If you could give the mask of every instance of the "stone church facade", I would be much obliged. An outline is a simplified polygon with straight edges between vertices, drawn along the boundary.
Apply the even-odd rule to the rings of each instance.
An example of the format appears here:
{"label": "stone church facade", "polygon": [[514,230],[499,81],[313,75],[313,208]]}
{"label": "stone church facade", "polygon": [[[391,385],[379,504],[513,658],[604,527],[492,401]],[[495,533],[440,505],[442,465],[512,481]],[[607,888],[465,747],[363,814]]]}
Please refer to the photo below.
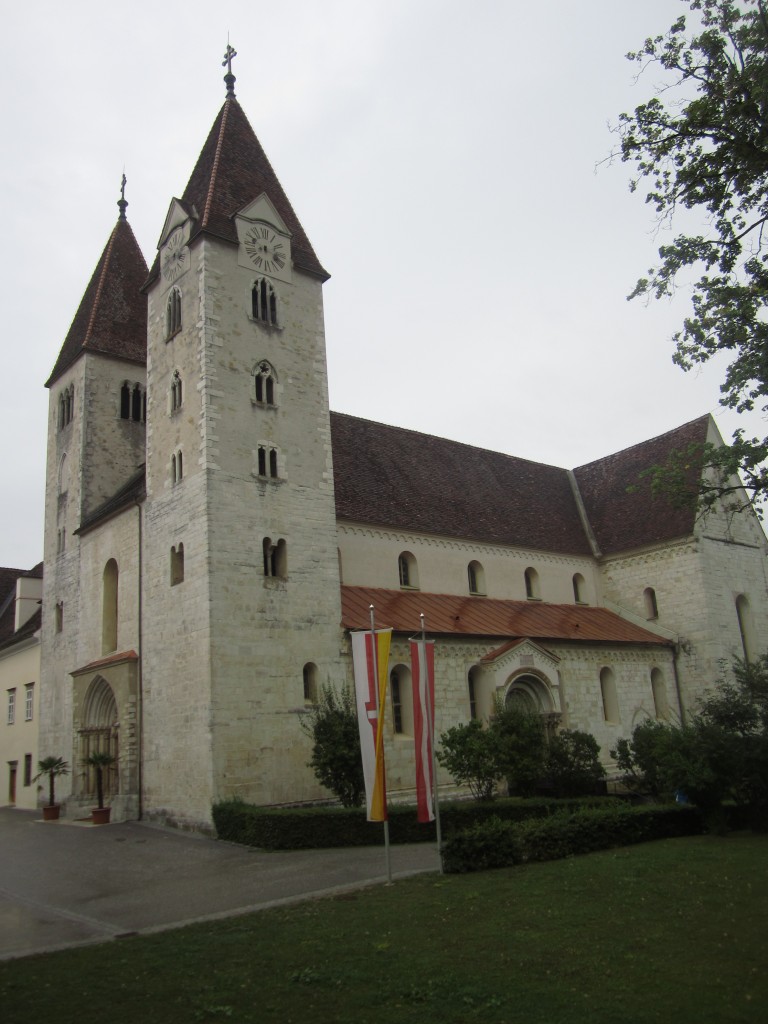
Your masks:
{"label": "stone church facade", "polygon": [[260,804],[290,803],[326,797],[306,767],[310,748],[299,721],[324,684],[350,684],[349,629],[366,628],[371,604],[379,625],[394,628],[386,740],[389,790],[406,798],[414,787],[407,638],[419,629],[421,613],[436,643],[437,729],[491,713],[495,697],[524,700],[557,727],[588,729],[596,735],[607,763],[611,746],[644,716],[681,718],[732,657],[768,650],[766,542],[756,517],[715,512],[704,521],[653,498],[640,473],[676,450],[720,436],[709,416],[572,472],[329,411],[322,289],[327,276],[235,96],[230,73],[227,96],[181,197],[171,201],[153,265],[148,268],[119,201],[120,213],[50,374],[40,704],[40,756],[58,754],[75,764],[65,813],[76,816],[93,803],[93,781],[81,765],[90,750],[109,749],[118,759],[108,782],[114,818],[150,817],[200,829],[210,825],[212,802],[235,796]]}

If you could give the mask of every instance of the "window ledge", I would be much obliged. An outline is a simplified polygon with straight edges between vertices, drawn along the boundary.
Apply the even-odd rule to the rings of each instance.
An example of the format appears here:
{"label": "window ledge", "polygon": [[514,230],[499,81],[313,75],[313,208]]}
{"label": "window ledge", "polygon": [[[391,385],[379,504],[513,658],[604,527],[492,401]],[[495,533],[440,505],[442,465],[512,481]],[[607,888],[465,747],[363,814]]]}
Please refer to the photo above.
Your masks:
{"label": "window ledge", "polygon": [[179,334],[181,333],[182,328],[180,327],[165,336],[165,342],[167,343]]}
{"label": "window ledge", "polygon": [[248,312],[247,316],[249,321],[262,327],[270,330],[283,331],[283,326],[279,323],[273,323],[254,316]]}

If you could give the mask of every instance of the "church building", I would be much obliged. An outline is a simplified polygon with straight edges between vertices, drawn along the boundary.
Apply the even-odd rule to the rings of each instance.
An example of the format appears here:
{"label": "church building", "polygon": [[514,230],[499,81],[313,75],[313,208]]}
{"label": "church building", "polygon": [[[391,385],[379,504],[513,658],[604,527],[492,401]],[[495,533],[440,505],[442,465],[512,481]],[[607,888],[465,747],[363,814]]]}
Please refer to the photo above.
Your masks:
{"label": "church building", "polygon": [[768,651],[766,541],[756,516],[716,511],[703,520],[652,495],[642,471],[695,444],[722,441],[710,416],[571,471],[329,411],[322,292],[326,273],[236,97],[230,62],[226,97],[180,198],[172,198],[151,267],[146,264],[119,199],[119,215],[50,374],[41,657],[39,754],[63,756],[74,768],[59,787],[69,816],[81,816],[94,802],[94,780],[82,766],[88,753],[106,749],[117,759],[107,780],[114,819],[145,817],[205,830],[215,801],[235,797],[258,804],[284,804],[328,798],[307,766],[311,748],[300,722],[324,685],[351,685],[350,630],[368,628],[373,604],[377,626],[394,628],[385,739],[389,793],[406,800],[415,790],[408,639],[424,624],[436,644],[436,731],[491,713],[495,699],[518,700],[545,716],[550,728],[582,728],[596,735],[607,766],[610,748],[646,716],[680,721],[733,658]]}

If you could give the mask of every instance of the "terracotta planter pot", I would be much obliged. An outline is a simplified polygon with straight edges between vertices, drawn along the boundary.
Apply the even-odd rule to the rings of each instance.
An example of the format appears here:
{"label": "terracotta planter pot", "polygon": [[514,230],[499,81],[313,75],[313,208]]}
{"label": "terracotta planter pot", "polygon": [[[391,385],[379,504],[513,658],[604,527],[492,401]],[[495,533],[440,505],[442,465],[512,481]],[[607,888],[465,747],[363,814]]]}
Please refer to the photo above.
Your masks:
{"label": "terracotta planter pot", "polygon": [[111,807],[106,807],[102,808],[92,808],[92,822],[97,825],[106,824],[110,822]]}
{"label": "terracotta planter pot", "polygon": [[60,805],[56,804],[52,805],[45,805],[42,809],[44,821],[49,821],[58,820],[60,816]]}

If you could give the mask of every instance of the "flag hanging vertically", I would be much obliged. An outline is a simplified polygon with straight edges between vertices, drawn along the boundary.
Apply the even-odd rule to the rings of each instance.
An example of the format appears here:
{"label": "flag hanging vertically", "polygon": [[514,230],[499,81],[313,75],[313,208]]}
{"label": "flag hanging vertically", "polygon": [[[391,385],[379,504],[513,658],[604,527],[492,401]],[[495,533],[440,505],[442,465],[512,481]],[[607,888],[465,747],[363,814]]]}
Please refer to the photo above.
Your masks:
{"label": "flag hanging vertically", "polygon": [[417,815],[420,822],[429,822],[435,820],[433,774],[432,737],[434,733],[434,642],[422,640],[410,640],[416,773]]}
{"label": "flag hanging vertically", "polygon": [[[367,820],[372,821],[383,821],[387,820],[383,730],[377,726],[384,721],[390,644],[392,631],[388,629],[375,631],[352,632],[351,636],[359,731],[367,802]],[[378,694],[377,698],[376,671],[378,671]]]}

